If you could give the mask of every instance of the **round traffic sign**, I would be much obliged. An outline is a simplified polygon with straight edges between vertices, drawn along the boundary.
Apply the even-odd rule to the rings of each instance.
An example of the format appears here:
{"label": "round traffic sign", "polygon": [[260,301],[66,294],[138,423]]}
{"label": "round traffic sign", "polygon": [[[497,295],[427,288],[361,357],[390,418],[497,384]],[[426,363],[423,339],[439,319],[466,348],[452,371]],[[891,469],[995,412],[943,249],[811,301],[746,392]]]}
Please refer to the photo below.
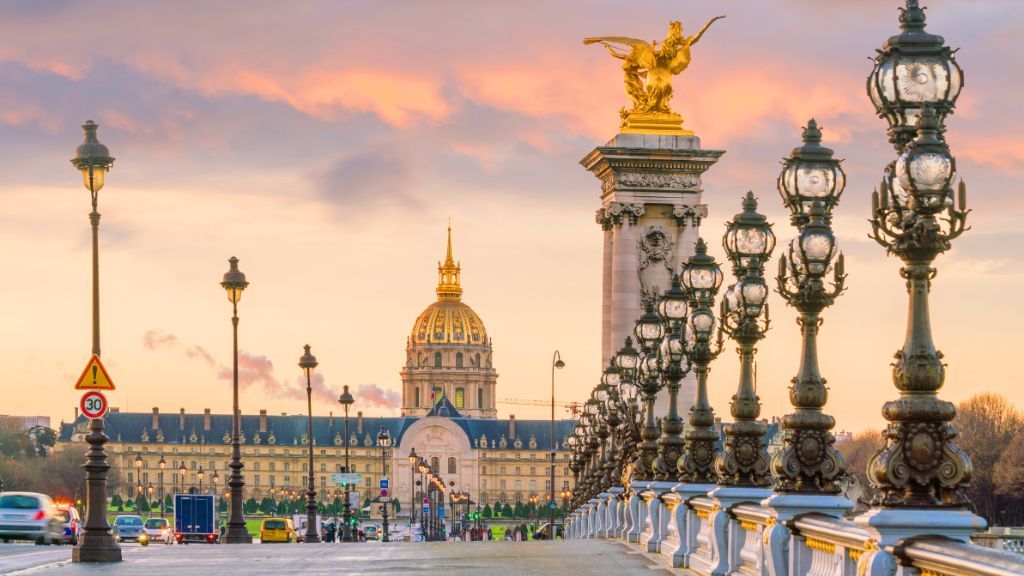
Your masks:
{"label": "round traffic sign", "polygon": [[99,390],[90,390],[84,393],[80,402],[80,408],[83,415],[91,419],[101,418],[108,412],[108,403],[106,398]]}
{"label": "round traffic sign", "polygon": [[380,490],[380,497],[382,498],[386,498],[388,495],[388,490],[385,488]]}

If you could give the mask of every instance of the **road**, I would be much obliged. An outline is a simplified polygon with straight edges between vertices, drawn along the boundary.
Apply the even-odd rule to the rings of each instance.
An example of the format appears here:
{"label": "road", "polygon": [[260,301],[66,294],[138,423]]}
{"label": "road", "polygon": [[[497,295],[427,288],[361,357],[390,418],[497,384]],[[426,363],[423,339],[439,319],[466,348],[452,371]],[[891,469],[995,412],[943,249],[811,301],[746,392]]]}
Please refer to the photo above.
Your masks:
{"label": "road", "polygon": [[571,574],[575,576],[664,576],[674,573],[659,567],[639,553],[618,542],[585,540],[564,542],[438,542],[422,543],[396,542],[385,544],[377,542],[340,544],[212,545],[125,547],[123,562],[109,565],[74,564],[70,562],[70,548],[41,549],[31,546],[18,546],[25,551],[20,555],[40,554],[18,569],[12,565],[0,568],[0,572],[20,576],[51,574],[66,576],[95,575],[131,575],[162,576],[188,574],[239,573],[248,576],[279,576],[283,574],[300,574],[340,576],[363,574],[398,575],[432,574],[458,576],[547,576],[553,574]]}

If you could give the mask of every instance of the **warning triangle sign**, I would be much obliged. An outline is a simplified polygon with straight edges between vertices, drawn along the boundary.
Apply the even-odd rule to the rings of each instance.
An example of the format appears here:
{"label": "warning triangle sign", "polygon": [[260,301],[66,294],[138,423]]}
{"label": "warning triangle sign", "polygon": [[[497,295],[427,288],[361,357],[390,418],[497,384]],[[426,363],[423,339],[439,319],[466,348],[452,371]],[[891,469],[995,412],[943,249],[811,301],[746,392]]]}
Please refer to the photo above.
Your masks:
{"label": "warning triangle sign", "polygon": [[93,355],[89,361],[75,385],[75,390],[114,390],[115,386],[97,355]]}

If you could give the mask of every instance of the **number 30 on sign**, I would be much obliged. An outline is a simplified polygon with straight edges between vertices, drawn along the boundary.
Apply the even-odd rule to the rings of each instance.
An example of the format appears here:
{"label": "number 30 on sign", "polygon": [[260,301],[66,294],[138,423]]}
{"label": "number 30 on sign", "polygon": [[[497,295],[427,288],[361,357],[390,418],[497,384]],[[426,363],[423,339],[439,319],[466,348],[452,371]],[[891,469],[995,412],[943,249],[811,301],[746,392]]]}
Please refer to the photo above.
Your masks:
{"label": "number 30 on sign", "polygon": [[106,397],[100,392],[96,390],[90,390],[83,395],[80,402],[80,407],[82,414],[88,418],[93,419],[101,418],[108,412],[108,403]]}

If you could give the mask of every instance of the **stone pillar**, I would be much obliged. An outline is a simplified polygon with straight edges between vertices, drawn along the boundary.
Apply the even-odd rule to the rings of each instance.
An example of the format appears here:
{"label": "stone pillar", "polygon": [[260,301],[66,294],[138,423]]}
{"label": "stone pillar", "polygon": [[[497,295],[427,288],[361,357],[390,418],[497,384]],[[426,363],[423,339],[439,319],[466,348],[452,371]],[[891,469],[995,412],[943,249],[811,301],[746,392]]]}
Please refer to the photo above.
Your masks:
{"label": "stone pillar", "polygon": [[[604,146],[597,147],[580,162],[602,182],[601,207],[596,218],[604,230],[602,348],[602,366],[607,365],[609,357],[623,345],[624,338],[632,333],[635,320],[639,317],[644,297],[654,298],[669,286],[671,277],[692,252],[700,220],[708,211],[702,203],[701,176],[725,151],[703,150],[698,137],[643,134],[619,134]],[[684,410],[693,403],[694,387],[684,380],[682,400]]]}

